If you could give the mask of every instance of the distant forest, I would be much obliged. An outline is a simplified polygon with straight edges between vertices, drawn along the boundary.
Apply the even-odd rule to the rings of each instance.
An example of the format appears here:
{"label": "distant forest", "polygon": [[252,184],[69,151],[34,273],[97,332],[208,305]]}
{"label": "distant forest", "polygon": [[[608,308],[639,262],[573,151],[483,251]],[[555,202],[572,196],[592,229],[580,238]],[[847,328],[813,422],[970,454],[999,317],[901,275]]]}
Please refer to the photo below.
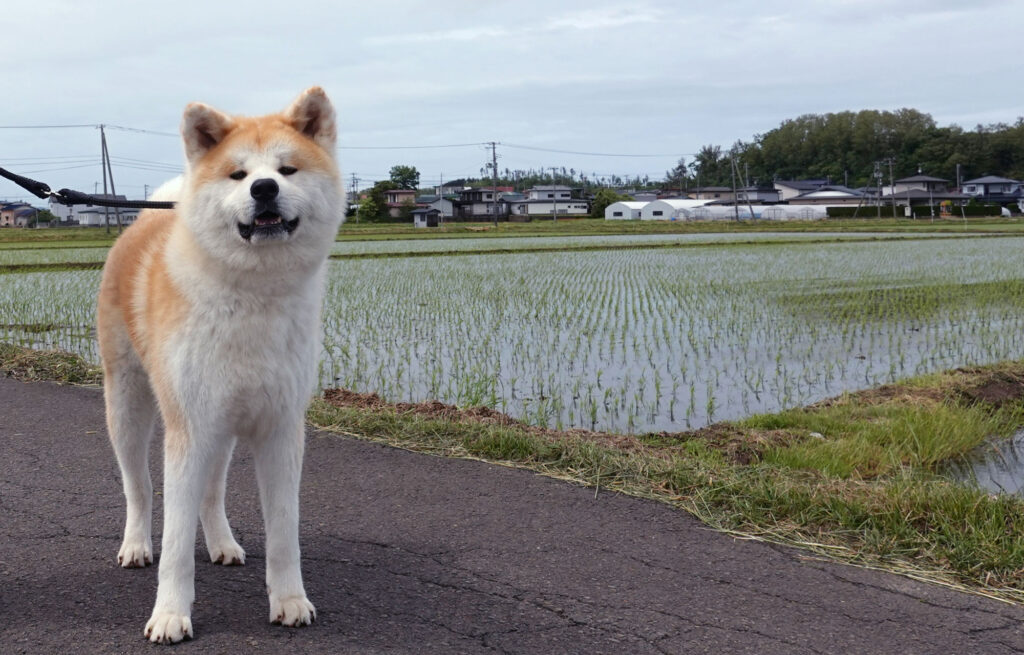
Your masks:
{"label": "distant forest", "polygon": [[[738,141],[728,148],[711,144],[703,146],[692,159],[684,158],[661,178],[617,176],[602,176],[572,169],[546,170],[498,170],[498,184],[523,189],[538,184],[560,183],[575,186],[657,187],[732,186],[733,159],[740,177],[735,183],[742,185],[744,175],[749,183],[770,186],[775,179],[828,179],[834,184],[847,184],[852,187],[872,185],[875,161],[882,161],[883,183],[888,183],[889,167],[887,160],[891,158],[894,179],[909,176],[918,172],[955,181],[957,163],[963,180],[991,174],[1018,179],[1024,178],[1024,116],[1012,124],[999,123],[977,126],[969,131],[957,125],[939,126],[930,115],[914,109],[901,109],[894,111],[871,110],[805,115],[782,122],[779,126],[746,142]],[[487,168],[481,168],[481,178],[466,180],[467,184],[490,184],[492,172]]]}

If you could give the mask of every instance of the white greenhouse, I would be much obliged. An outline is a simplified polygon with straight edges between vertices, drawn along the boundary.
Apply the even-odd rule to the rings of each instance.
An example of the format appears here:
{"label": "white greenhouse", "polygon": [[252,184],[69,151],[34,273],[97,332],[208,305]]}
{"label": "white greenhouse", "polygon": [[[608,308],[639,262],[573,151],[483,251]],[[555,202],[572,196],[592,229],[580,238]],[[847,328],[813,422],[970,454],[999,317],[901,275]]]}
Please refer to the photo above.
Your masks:
{"label": "white greenhouse", "polygon": [[610,220],[620,220],[641,219],[641,210],[649,203],[645,201],[620,201],[608,205],[605,210],[605,219]]}
{"label": "white greenhouse", "polygon": [[685,220],[691,218],[694,210],[707,204],[710,200],[682,199],[663,199],[650,202],[642,208],[640,218],[644,220]]}

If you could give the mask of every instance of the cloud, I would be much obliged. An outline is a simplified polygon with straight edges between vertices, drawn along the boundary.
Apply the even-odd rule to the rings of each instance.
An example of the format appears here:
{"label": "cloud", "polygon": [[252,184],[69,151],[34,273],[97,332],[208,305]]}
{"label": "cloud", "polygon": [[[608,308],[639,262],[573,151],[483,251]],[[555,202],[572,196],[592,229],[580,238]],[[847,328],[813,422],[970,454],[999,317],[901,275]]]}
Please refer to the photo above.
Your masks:
{"label": "cloud", "polygon": [[664,19],[665,15],[663,11],[648,7],[627,6],[629,7],[606,7],[575,12],[551,19],[545,24],[543,29],[553,31],[566,29],[587,30],[595,30],[606,29],[640,23],[653,23]]}
{"label": "cloud", "polygon": [[563,32],[567,30],[585,31],[609,29],[622,26],[643,23],[653,23],[665,19],[663,10],[642,6],[609,6],[566,13],[549,19],[539,24],[529,24],[516,27],[497,27],[480,25],[464,28],[413,33],[401,33],[370,37],[363,40],[366,45],[387,46],[407,44],[419,44],[435,42],[470,42],[510,37],[515,35]]}

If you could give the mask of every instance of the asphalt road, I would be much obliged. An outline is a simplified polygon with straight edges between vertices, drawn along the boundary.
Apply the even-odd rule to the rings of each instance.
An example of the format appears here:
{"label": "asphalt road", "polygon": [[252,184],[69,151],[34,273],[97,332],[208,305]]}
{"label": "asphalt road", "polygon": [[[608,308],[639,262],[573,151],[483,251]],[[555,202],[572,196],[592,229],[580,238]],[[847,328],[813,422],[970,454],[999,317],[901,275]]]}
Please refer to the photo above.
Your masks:
{"label": "asphalt road", "polygon": [[[309,437],[303,484],[301,530],[307,591],[318,609],[318,621],[309,628],[294,629],[268,625],[261,526],[250,459],[239,449],[229,482],[228,515],[248,556],[244,568],[211,565],[197,541],[197,598],[192,617],[197,638],[171,648],[187,653],[780,653],[982,653],[986,655],[1024,652],[1024,609],[886,574],[810,560],[798,551],[735,539],[709,530],[686,514],[663,505],[550,480],[530,473],[471,461],[442,459],[314,432]],[[156,569],[124,570],[115,563],[124,516],[118,471],[105,434],[101,394],[98,390],[0,379],[0,653],[155,653],[141,635],[156,591]],[[157,496],[155,541],[159,549],[160,504]],[[154,448],[156,481],[159,486],[159,448]]]}

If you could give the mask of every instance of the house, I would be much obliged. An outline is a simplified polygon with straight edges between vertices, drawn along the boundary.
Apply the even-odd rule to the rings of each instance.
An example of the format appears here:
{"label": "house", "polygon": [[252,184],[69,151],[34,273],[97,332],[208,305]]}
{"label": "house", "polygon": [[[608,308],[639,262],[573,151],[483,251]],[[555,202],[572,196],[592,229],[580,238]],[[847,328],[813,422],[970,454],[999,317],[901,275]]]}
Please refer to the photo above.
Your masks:
{"label": "house", "polygon": [[829,184],[829,181],[825,179],[813,179],[809,180],[778,180],[773,183],[773,188],[779,192],[779,201],[787,201],[804,193],[812,191]]}
{"label": "house", "polygon": [[961,192],[966,196],[980,200],[978,201],[999,203],[1020,202],[1024,199],[1024,182],[990,175],[965,181]]}
{"label": "house", "polygon": [[737,202],[744,203],[775,203],[781,200],[780,192],[773,187],[764,187],[750,186],[738,190],[737,198]]}
{"label": "house", "polygon": [[641,218],[641,210],[651,201],[620,201],[607,205],[604,216],[606,220],[635,220]]}
{"label": "house", "polygon": [[38,209],[29,206],[15,210],[14,215],[14,226],[23,228],[33,226],[34,223],[39,211]]}
{"label": "house", "polygon": [[23,217],[25,210],[30,210],[33,215],[35,211],[31,206],[26,203],[20,202],[10,202],[6,203],[0,203],[0,227],[22,227],[25,225],[18,225],[17,220],[19,215]]}
{"label": "house", "polygon": [[119,209],[88,206],[87,208],[78,210],[75,215],[75,219],[80,226],[102,227],[107,225],[108,218],[110,226],[118,226],[118,219],[117,212],[120,211],[120,222],[122,226],[127,226],[134,222],[138,217],[140,210],[136,209]]}
{"label": "house", "polygon": [[950,181],[946,179],[920,174],[895,180],[891,186],[883,186],[882,191],[883,195],[898,194],[916,190],[935,193],[946,193]]}
{"label": "house", "polygon": [[539,185],[526,191],[526,197],[509,203],[509,211],[511,215],[527,217],[538,216],[586,216],[589,212],[589,201],[573,197],[573,189],[567,186],[557,185]]}
{"label": "house", "polygon": [[704,186],[689,189],[687,193],[691,198],[701,200],[717,200],[731,202],[736,198],[731,187],[717,186]]}
{"label": "house", "polygon": [[384,199],[389,215],[393,218],[399,217],[403,207],[411,206],[415,206],[416,191],[405,189],[392,189],[384,192]]}
{"label": "house", "polygon": [[812,190],[807,191],[789,199],[789,204],[800,205],[855,206],[863,203],[865,196],[863,191],[852,189],[842,185],[824,185]]}
{"label": "house", "polygon": [[456,218],[485,220],[494,218],[496,212],[499,217],[507,216],[509,212],[507,204],[500,199],[493,188],[483,187],[479,188],[467,188],[460,191],[458,199],[453,202],[453,211]]}
{"label": "house", "polygon": [[[51,198],[49,202],[49,211],[56,217],[61,224],[98,225],[106,225],[105,212],[109,212],[110,225],[117,226],[117,213],[120,212],[121,225],[129,225],[136,220],[141,210],[124,208],[117,209],[100,207],[92,205],[64,205]],[[126,200],[125,195],[103,194],[94,194],[96,198],[112,200]],[[84,219],[79,215],[86,213]],[[97,211],[100,217],[97,220]]]}
{"label": "house", "polygon": [[438,227],[441,222],[441,213],[438,209],[430,208],[419,208],[412,211],[412,214],[414,227],[420,228],[425,227]]}

